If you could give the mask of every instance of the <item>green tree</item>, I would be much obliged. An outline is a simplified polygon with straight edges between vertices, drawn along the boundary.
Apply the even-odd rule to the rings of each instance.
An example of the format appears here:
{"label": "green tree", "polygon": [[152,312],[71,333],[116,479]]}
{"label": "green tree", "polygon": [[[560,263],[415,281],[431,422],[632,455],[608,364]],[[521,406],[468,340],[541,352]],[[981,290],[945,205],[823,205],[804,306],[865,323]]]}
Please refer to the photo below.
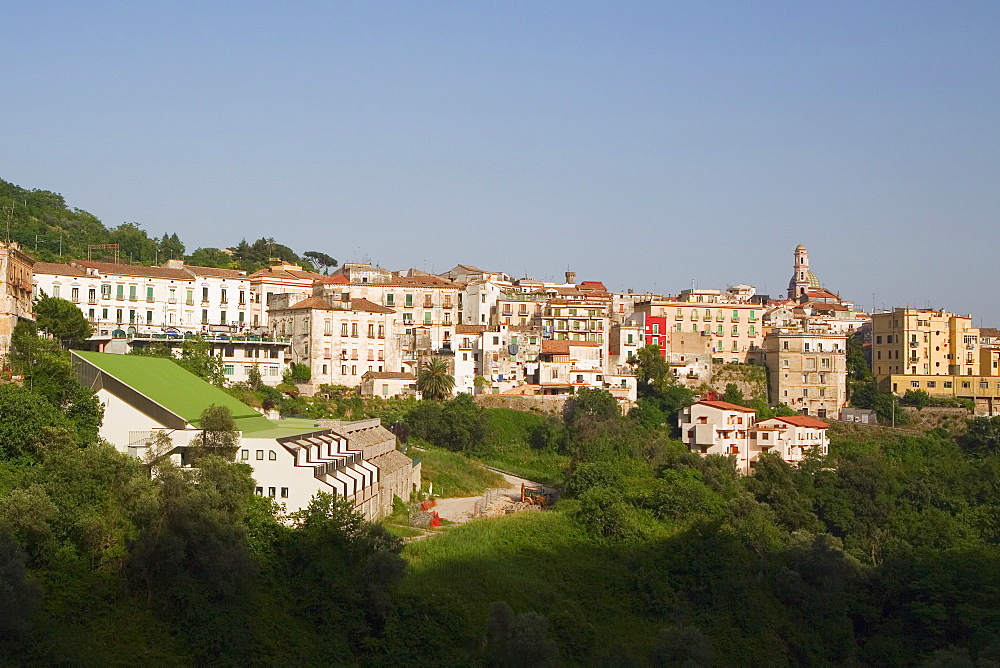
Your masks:
{"label": "green tree", "polygon": [[109,232],[110,243],[117,243],[119,247],[119,254],[120,260],[127,263],[150,264],[156,261],[158,242],[154,239],[150,239],[147,234],[138,224],[134,223],[123,223]]}
{"label": "green tree", "polygon": [[186,263],[193,266],[201,266],[217,268],[236,268],[237,263],[231,255],[217,248],[199,248],[186,258]]}
{"label": "green tree", "polygon": [[967,421],[967,432],[958,438],[958,442],[964,451],[972,455],[981,457],[1000,453],[1000,416],[992,417],[975,417]]}
{"label": "green tree", "polygon": [[61,342],[64,347],[72,347],[80,345],[91,336],[93,329],[77,306],[69,301],[59,298],[44,296],[36,302],[34,308],[37,319],[36,326],[40,329],[47,332]]}
{"label": "green tree", "polygon": [[646,394],[656,394],[661,392],[674,381],[669,366],[658,345],[646,345],[636,350],[635,354],[629,357],[628,364],[632,366],[639,381],[639,388]]}
{"label": "green tree", "polygon": [[224,406],[213,405],[204,409],[201,414],[198,425],[202,431],[192,442],[194,459],[198,459],[210,454],[215,454],[229,461],[233,457],[239,444],[239,435],[235,421],[229,408]]}
{"label": "green tree", "polygon": [[318,251],[307,251],[302,255],[310,260],[318,267],[324,269],[324,273],[327,273],[329,268],[333,268],[338,266],[338,261],[329,255]]}
{"label": "green tree", "polygon": [[524,666],[558,666],[558,645],[548,634],[548,619],[536,612],[527,612],[516,615],[506,602],[494,602],[490,606],[487,624],[486,651],[485,663],[489,666],[508,667],[514,668]]}
{"label": "green tree", "polygon": [[455,386],[455,379],[449,372],[447,361],[442,357],[435,357],[421,365],[418,371],[416,381],[417,387],[424,399],[440,401],[450,396]]}
{"label": "green tree", "polygon": [[662,629],[658,634],[650,658],[650,662],[653,666],[677,668],[707,668],[712,666],[714,653],[710,641],[697,627],[688,625],[673,625]]}
{"label": "green tree", "polygon": [[42,599],[42,590],[38,583],[27,578],[26,556],[6,533],[0,532],[0,640],[11,642],[30,628],[32,615]]}
{"label": "green tree", "polygon": [[157,250],[160,262],[170,259],[184,259],[185,251],[185,246],[176,233],[169,235],[165,233],[157,242]]}
{"label": "green tree", "polygon": [[746,401],[743,391],[734,383],[728,383],[722,396],[722,400],[737,405],[745,405]]}
{"label": "green tree", "polygon": [[606,390],[597,388],[583,387],[575,393],[573,404],[573,421],[577,422],[586,419],[601,421],[614,420],[621,417],[621,409],[615,397]]}

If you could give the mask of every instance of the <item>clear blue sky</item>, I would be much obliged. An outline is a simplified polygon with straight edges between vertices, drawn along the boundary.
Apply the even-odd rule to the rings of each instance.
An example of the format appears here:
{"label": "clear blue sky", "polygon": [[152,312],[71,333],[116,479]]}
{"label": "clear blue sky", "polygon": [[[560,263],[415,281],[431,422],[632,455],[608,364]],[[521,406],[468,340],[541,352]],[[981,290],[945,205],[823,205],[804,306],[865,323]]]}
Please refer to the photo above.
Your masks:
{"label": "clear blue sky", "polygon": [[440,272],[460,262],[542,278],[561,276],[567,268],[612,287],[667,292],[748,282],[775,295],[787,286],[795,244],[804,243],[823,283],[866,306],[927,305],[975,315],[977,324],[1000,325],[997,257],[1000,246],[1000,2],[472,2],[114,3],[91,1],[7,3],[0,49],[2,178],[28,188],[55,190],[110,225],[133,220],[153,234],[177,231],[191,249],[271,236],[299,251],[322,250],[343,261],[367,259],[393,269],[413,266]]}

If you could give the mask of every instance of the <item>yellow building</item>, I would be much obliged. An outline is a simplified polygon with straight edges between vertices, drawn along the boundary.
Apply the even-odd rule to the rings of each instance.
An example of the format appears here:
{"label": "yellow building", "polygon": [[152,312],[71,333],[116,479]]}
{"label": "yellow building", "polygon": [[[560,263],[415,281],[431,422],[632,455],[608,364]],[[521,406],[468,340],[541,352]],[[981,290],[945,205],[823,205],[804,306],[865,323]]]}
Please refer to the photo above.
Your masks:
{"label": "yellow building", "polygon": [[881,390],[901,395],[910,390],[926,392],[932,396],[969,399],[974,402],[976,414],[1000,415],[1000,349],[983,346],[979,329],[972,327],[972,316],[959,316],[947,312],[922,309],[897,308],[890,312],[873,314],[872,367]]}
{"label": "yellow building", "polygon": [[972,316],[960,316],[943,311],[906,308],[897,308],[890,312],[872,314],[872,369],[877,378],[891,374],[920,375],[976,376],[980,374],[980,356],[979,329],[972,327]]}
{"label": "yellow building", "polygon": [[771,404],[784,403],[803,414],[827,418],[836,418],[847,402],[846,389],[847,368],[846,359],[846,334],[820,333],[779,329],[771,332],[764,339],[762,360],[768,369],[769,377],[770,400]]}

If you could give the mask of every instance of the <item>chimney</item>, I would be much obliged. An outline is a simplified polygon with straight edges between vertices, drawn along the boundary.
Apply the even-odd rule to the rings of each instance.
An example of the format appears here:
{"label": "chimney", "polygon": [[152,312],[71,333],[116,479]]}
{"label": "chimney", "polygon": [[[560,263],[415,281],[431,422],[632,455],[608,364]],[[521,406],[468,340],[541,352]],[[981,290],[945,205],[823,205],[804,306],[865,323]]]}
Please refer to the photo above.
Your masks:
{"label": "chimney", "polygon": [[576,272],[568,271],[565,274],[566,283],[576,285]]}
{"label": "chimney", "polygon": [[170,259],[165,262],[162,266],[165,268],[174,269],[184,269],[184,261],[179,259]]}

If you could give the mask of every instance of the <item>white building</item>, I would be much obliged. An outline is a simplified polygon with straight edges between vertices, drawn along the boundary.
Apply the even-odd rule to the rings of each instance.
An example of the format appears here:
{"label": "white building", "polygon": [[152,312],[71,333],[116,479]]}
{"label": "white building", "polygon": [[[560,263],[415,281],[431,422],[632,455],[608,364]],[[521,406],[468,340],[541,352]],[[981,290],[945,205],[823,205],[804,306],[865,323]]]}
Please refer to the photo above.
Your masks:
{"label": "white building", "polygon": [[[349,499],[370,520],[390,513],[394,494],[407,501],[414,486],[419,486],[420,467],[395,449],[395,438],[375,420],[347,423],[332,421],[327,427],[308,420],[272,422],[223,391],[199,379],[167,359],[73,351],[72,358],[79,381],[95,390],[106,411],[100,435],[119,450],[151,462],[166,456],[181,466],[190,465],[189,451],[202,432],[198,424],[203,410],[212,405],[225,406],[232,412],[240,436],[234,458],[251,466],[259,494],[273,498],[290,513],[305,507],[316,493],[325,492]],[[157,450],[156,435],[168,438],[167,447]]]}
{"label": "white building", "polygon": [[753,409],[721,401],[700,401],[682,408],[678,416],[682,442],[692,451],[705,455],[714,454],[733,458],[737,470],[744,475],[751,474],[761,454],[775,451],[784,461],[796,465],[814,448],[818,454],[824,455],[828,453],[827,423],[808,416],[775,417],[758,423]]}

